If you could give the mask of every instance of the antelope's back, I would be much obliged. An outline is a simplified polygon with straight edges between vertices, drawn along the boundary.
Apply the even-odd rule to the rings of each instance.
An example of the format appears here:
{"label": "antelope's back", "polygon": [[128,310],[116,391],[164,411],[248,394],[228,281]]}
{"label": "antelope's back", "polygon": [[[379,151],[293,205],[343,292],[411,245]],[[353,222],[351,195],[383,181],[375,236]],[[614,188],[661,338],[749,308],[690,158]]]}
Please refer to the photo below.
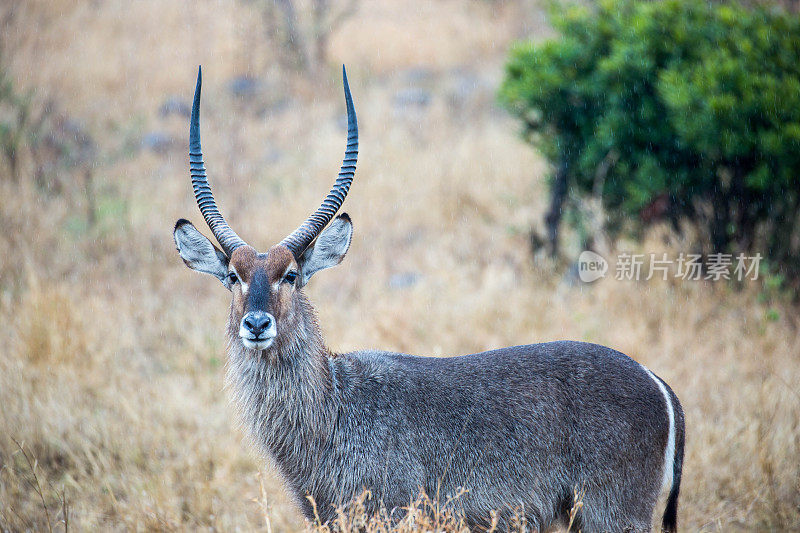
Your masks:
{"label": "antelope's back", "polygon": [[[479,507],[495,497],[551,507],[551,493],[568,500],[576,483],[606,482],[610,472],[615,473],[616,487],[640,487],[643,468],[660,477],[669,426],[664,397],[651,377],[637,362],[617,351],[599,345],[576,342],[554,342],[513,347],[457,357],[438,358],[370,351],[347,353],[334,359],[334,382],[341,394],[344,416],[341,422],[367,441],[362,444],[373,455],[363,460],[376,463],[375,483],[401,483],[412,493],[422,487],[429,491],[468,488],[463,504]],[[399,473],[393,480],[386,480],[386,466]]]}

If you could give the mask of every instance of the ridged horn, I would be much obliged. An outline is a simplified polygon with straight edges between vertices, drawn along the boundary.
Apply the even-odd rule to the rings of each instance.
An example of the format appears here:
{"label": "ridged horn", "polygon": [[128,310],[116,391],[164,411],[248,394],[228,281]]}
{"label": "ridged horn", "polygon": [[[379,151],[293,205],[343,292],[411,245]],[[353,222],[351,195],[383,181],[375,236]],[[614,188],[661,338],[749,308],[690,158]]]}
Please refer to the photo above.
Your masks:
{"label": "ridged horn", "polygon": [[312,214],[292,233],[279,244],[286,246],[298,260],[324,227],[329,223],[340,208],[347,194],[354,177],[356,166],[358,150],[358,129],[355,111],[344,66],[343,67],[343,81],[348,121],[348,133],[346,150],[341,168],[337,178],[330,191],[318,209]]}
{"label": "ridged horn", "polygon": [[246,244],[230,227],[218,209],[209,184],[207,178],[202,155],[199,127],[199,110],[201,94],[202,77],[201,68],[199,67],[190,122],[190,147],[189,151],[190,173],[194,194],[199,208],[207,224],[226,255],[230,257],[231,253],[237,248]]}

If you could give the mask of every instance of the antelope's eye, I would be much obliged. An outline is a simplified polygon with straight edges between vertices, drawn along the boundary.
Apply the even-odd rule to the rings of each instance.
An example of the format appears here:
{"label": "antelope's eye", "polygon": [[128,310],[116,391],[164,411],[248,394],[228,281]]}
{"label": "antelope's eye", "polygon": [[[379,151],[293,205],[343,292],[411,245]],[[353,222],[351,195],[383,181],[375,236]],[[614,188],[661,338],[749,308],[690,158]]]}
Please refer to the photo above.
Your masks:
{"label": "antelope's eye", "polygon": [[297,277],[297,272],[293,271],[291,271],[287,273],[283,279],[283,281],[289,284],[293,284],[295,281]]}
{"label": "antelope's eye", "polygon": [[229,283],[232,285],[239,281],[238,277],[235,272],[229,272],[228,277]]}

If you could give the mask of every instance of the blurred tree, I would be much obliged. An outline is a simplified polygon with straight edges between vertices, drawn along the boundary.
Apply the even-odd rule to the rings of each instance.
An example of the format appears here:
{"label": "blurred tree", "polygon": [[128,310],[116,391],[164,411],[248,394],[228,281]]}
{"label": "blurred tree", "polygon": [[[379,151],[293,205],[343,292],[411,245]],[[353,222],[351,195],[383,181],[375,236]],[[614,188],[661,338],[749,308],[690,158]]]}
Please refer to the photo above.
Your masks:
{"label": "blurred tree", "polygon": [[512,48],[499,98],[523,122],[526,135],[557,169],[551,179],[551,205],[546,220],[552,253],[557,253],[558,228],[566,199],[598,196],[609,216],[606,228],[612,236],[624,228],[637,228],[657,219],[670,219],[677,230],[685,222],[697,229],[704,245],[715,252],[765,252],[768,260],[794,279],[800,278],[800,50],[800,17],[777,8],[767,9],[681,0],[601,2],[594,6],[569,6],[552,16],[560,37],[539,43],[521,43]]}
{"label": "blurred tree", "polygon": [[329,0],[312,0],[308,1],[288,0],[254,0],[261,11],[267,37],[270,41],[274,42],[278,60],[284,67],[318,76],[327,63],[327,49],[330,35],[348,18],[356,12],[359,0],[345,0],[335,5]]}

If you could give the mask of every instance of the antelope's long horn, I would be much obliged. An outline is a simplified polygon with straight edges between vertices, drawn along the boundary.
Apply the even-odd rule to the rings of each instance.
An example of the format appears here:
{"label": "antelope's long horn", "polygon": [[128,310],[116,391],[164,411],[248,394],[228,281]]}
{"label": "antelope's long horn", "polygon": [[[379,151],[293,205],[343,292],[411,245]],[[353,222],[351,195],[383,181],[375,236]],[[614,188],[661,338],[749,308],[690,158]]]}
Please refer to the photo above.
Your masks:
{"label": "antelope's long horn", "polygon": [[358,129],[355,111],[344,66],[343,67],[343,81],[348,121],[348,130],[347,145],[342,165],[336,181],[318,209],[312,214],[292,233],[280,243],[291,251],[296,259],[300,258],[303,253],[319,234],[322,229],[330,222],[343,203],[354,177],[356,166],[358,150]]}
{"label": "antelope's long horn", "polygon": [[235,249],[246,244],[230,227],[218,209],[209,184],[207,178],[202,155],[199,127],[199,113],[202,79],[201,69],[199,67],[190,123],[190,148],[189,153],[190,173],[194,194],[199,208],[206,222],[228,258]]}

